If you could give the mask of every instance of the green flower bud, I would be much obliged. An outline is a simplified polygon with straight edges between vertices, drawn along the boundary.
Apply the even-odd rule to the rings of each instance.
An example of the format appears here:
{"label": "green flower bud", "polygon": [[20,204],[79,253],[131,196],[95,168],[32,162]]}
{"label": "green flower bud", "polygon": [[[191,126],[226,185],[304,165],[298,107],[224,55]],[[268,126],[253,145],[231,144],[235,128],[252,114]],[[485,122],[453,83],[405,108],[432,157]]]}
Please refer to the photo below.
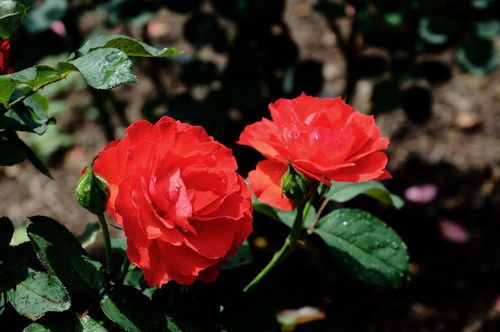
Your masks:
{"label": "green flower bud", "polygon": [[295,205],[299,206],[304,204],[309,198],[313,192],[314,182],[313,180],[307,177],[293,168],[290,162],[288,165],[288,171],[282,176],[281,181],[281,188],[286,197],[293,201]]}
{"label": "green flower bud", "polygon": [[94,173],[93,169],[91,164],[79,180],[75,189],[76,197],[79,203],[93,214],[100,214],[106,210],[106,206],[109,196],[109,191],[108,184],[104,178]]}

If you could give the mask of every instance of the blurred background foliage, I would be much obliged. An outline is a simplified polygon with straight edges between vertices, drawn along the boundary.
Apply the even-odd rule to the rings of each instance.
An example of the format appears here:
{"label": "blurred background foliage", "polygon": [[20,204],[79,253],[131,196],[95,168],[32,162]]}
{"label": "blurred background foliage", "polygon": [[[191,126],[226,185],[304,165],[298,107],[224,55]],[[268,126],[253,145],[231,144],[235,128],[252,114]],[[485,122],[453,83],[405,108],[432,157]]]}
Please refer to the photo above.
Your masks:
{"label": "blurred background foliage", "polygon": [[[23,0],[31,11],[21,30],[12,39],[13,66],[19,69],[35,64],[45,58],[77,49],[87,37],[106,32],[125,33],[155,45],[170,45],[173,35],[180,34],[181,43],[188,43],[184,55],[168,60],[140,60],[136,64],[151,83],[141,106],[142,117],[154,121],[166,113],[180,120],[202,125],[216,138],[227,144],[233,144],[244,125],[266,116],[268,103],[282,97],[293,97],[303,92],[313,95],[332,95],[324,89],[325,64],[308,56],[307,51],[302,55],[283,18],[286,2],[282,0],[269,1],[259,0],[184,0],[150,0],[146,1],[124,0],[97,1],[89,0]],[[376,115],[402,108],[409,120],[423,125],[432,115],[433,97],[430,90],[452,78],[454,66],[474,75],[486,75],[496,67],[498,57],[493,40],[500,32],[500,6],[497,1],[481,0],[404,1],[388,0],[361,0],[345,1],[319,0],[302,9],[316,12],[314,20],[326,20],[340,52],[335,59],[343,71],[343,86],[333,92],[350,102],[355,98],[357,82],[369,78],[373,83],[369,111]],[[108,92],[92,91],[90,104],[83,107],[89,110],[89,116],[100,119],[108,140],[116,137],[109,117],[117,117],[124,127],[131,121],[124,109],[132,97]],[[51,92],[54,98],[63,97],[54,107],[64,109],[64,93]],[[52,144],[68,145],[69,139],[56,139]],[[72,89],[70,81],[66,83],[67,92]],[[179,14],[170,22],[171,13]],[[56,151],[55,146],[43,152]]]}

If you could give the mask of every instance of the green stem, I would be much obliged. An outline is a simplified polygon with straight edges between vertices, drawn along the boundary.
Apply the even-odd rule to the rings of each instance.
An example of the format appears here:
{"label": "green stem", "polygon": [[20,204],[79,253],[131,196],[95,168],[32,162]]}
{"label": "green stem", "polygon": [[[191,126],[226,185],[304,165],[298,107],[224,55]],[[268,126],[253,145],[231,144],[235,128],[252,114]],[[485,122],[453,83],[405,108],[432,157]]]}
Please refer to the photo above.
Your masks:
{"label": "green stem", "polygon": [[315,217],[308,230],[307,229],[307,234],[310,235],[313,233],[314,233],[316,226],[322,213],[328,204],[330,200],[330,198],[326,197],[321,204],[319,208],[316,213]]}
{"label": "green stem", "polygon": [[130,261],[126,255],[125,256],[124,260],[120,269],[120,274],[119,279],[123,281],[123,280],[128,272],[130,267]]}
{"label": "green stem", "polygon": [[16,105],[45,87],[46,86],[66,78],[71,72],[66,72],[64,73],[59,75],[53,79],[44,83],[43,83],[38,86],[32,88],[32,90],[8,104],[7,109],[11,109],[12,108]]}
{"label": "green stem", "polygon": [[311,206],[310,200],[305,205],[297,207],[297,214],[293,224],[292,229],[279,251],[275,254],[271,260],[258,274],[242,291],[247,292],[254,288],[264,277],[294,249],[302,233],[304,221],[308,213]]}
{"label": "green stem", "polygon": [[96,216],[98,216],[105,243],[105,252],[106,266],[106,270],[107,270],[109,274],[111,271],[110,267],[111,257],[111,245],[109,233],[106,221],[103,213],[100,213]]}

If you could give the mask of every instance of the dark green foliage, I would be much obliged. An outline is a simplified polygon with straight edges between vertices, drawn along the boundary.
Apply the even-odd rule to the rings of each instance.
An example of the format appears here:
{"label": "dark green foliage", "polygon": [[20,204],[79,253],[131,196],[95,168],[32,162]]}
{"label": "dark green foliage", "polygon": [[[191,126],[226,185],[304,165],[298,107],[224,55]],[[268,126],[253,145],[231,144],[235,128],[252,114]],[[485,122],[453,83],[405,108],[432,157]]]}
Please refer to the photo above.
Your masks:
{"label": "dark green foliage", "polygon": [[2,259],[7,256],[7,255],[9,248],[9,244],[11,240],[14,230],[12,223],[9,218],[5,217],[1,217],[0,220],[0,256]]}
{"label": "dark green foliage", "polygon": [[182,74],[182,78],[186,83],[191,85],[204,84],[209,84],[218,78],[220,74],[218,69],[214,63],[197,59],[194,60],[184,65]]}
{"label": "dark green foliage", "polygon": [[494,69],[497,64],[496,53],[493,44],[490,40],[480,39],[474,39],[462,45],[462,47],[457,51],[457,58],[458,62],[463,69],[475,75],[483,75],[488,73]]}
{"label": "dark green foliage", "polygon": [[373,89],[372,96],[371,101],[372,99],[373,110],[374,114],[383,113],[395,109],[400,103],[400,90],[398,82],[394,81],[381,81],[376,84]]}
{"label": "dark green foliage", "polygon": [[21,3],[17,1],[5,0],[0,2],[0,39],[8,39],[14,32],[19,26],[25,18],[27,13],[27,8]]}
{"label": "dark green foliage", "polygon": [[435,61],[428,61],[420,64],[420,70],[421,74],[426,80],[432,84],[437,84],[447,82],[451,77],[451,71],[449,65],[443,62]]}
{"label": "dark green foliage", "polygon": [[369,283],[388,288],[397,288],[403,284],[408,275],[409,259],[406,246],[395,232],[377,218],[365,211],[354,209],[338,209],[321,218],[315,232],[325,241],[332,256],[342,269],[354,277]]}
{"label": "dark green foliage", "polygon": [[103,285],[104,277],[102,270],[102,265],[98,262],[90,258],[82,248],[77,239],[63,226],[50,218],[38,216],[36,217],[31,217],[32,224],[28,227],[28,234],[34,246],[40,260],[48,272],[56,276],[69,288],[91,296],[97,294],[101,289]]}
{"label": "dark green foliage", "polygon": [[27,155],[26,151],[22,142],[15,133],[9,132],[0,132],[0,166],[11,166],[21,162],[26,159]]}
{"label": "dark green foliage", "polygon": [[[491,39],[498,35],[500,26],[498,2],[487,0],[467,1],[463,0],[438,2],[432,1],[345,1],[335,2],[327,0],[321,0],[314,8],[325,17],[337,38],[339,46],[347,65],[347,81],[344,95],[349,100],[354,92],[356,81],[362,78],[386,74],[385,80],[374,85],[372,96],[372,108],[374,114],[390,111],[401,106],[407,111],[408,118],[422,124],[431,117],[432,103],[429,95],[412,88],[401,95],[401,80],[414,82],[423,78],[431,84],[444,83],[451,78],[450,64],[430,60],[422,61],[423,56],[432,56],[446,52],[455,53],[458,63],[464,71],[477,75],[486,75],[498,65]],[[341,32],[338,20],[346,14],[343,6],[352,6],[355,13],[348,36]],[[384,55],[379,58],[365,55],[363,50],[377,48]],[[409,100],[418,94],[423,98],[416,111]]]}
{"label": "dark green foliage", "polygon": [[147,297],[134,288],[130,287],[121,287],[110,292],[101,299],[100,304],[101,308],[109,319],[126,331],[135,331],[139,332],[154,331],[171,331],[167,326],[167,317],[159,311]]}
{"label": "dark green foliage", "polygon": [[25,328],[22,332],[105,332],[108,330],[102,326],[88,315],[81,317],[79,315],[67,311],[63,313],[49,313],[42,318],[32,323]]}
{"label": "dark green foliage", "polygon": [[430,91],[424,88],[418,87],[413,87],[408,89],[403,93],[402,100],[403,107],[408,118],[415,122],[415,123],[422,124],[429,120],[432,114],[432,99]]}
{"label": "dark green foliage", "polygon": [[221,269],[226,270],[232,269],[251,263],[253,260],[253,256],[249,242],[246,239],[240,246],[238,249],[236,256],[231,257],[227,259],[227,263],[221,266]]}
{"label": "dark green foliage", "polygon": [[[127,36],[114,34],[98,36],[90,39],[74,54],[65,61],[60,62],[54,67],[43,65],[38,65],[10,74],[0,76],[0,141],[0,166],[10,166],[27,159],[40,171],[50,177],[50,173],[46,167],[27,145],[19,139],[15,131],[28,131],[41,135],[45,133],[48,126],[55,120],[47,116],[48,102],[38,91],[48,85],[64,79],[73,72],[80,72],[89,85],[96,89],[110,89],[125,83],[136,82],[136,77],[132,70],[132,63],[129,57],[156,57],[161,58],[170,57],[182,53],[173,48],[158,49]],[[38,24],[36,29],[44,29],[44,20],[57,19],[65,8],[64,1],[50,0],[38,7],[41,12],[33,20]],[[0,10],[6,9],[11,1],[5,1]],[[0,20],[0,33],[4,23]],[[50,6],[55,6],[54,14]],[[10,17],[17,14],[9,13]]]}
{"label": "dark green foliage", "polygon": [[199,48],[209,44],[213,45],[216,50],[223,50],[226,45],[226,32],[220,26],[215,16],[204,14],[195,14],[188,20],[184,26],[184,34],[186,39],[196,47]]}
{"label": "dark green foliage", "polygon": [[295,97],[303,93],[310,95],[315,95],[319,93],[323,84],[323,76],[322,72],[323,66],[321,62],[310,60],[306,61],[300,62],[291,67],[286,73],[283,79],[283,92],[288,96]]}
{"label": "dark green foliage", "polygon": [[26,279],[19,282],[14,290],[8,291],[8,297],[9,301],[18,313],[30,319],[35,320],[41,317],[47,312],[59,312],[67,310],[71,305],[71,301],[69,295],[63,285],[57,278],[46,273],[29,270]]}
{"label": "dark green foliage", "polygon": [[235,302],[225,306],[222,315],[222,321],[223,329],[228,332],[251,332],[255,331],[268,332],[279,332],[281,329],[276,319],[269,306],[263,299],[253,296],[246,295],[241,297]]}
{"label": "dark green foliage", "polygon": [[24,26],[28,32],[34,34],[48,29],[53,22],[60,19],[64,16],[66,11],[68,7],[68,1],[64,0],[45,0],[31,9],[27,18],[25,22],[24,21]]}
{"label": "dark green foliage", "polygon": [[342,203],[350,200],[359,195],[363,194],[369,196],[382,202],[385,204],[391,205],[398,209],[400,209],[404,204],[403,200],[398,196],[391,193],[381,182],[375,181],[367,181],[363,182],[354,183],[342,182],[333,182],[329,190],[326,195],[328,197],[334,201]]}

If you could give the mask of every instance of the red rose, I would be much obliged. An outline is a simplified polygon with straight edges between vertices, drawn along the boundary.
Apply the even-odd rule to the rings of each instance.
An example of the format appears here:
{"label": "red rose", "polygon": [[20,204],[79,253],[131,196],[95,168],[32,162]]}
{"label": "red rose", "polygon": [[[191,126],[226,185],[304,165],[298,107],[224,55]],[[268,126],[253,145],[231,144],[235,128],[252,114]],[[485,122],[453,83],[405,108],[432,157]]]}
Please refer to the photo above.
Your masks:
{"label": "red rose", "polygon": [[110,197],[106,209],[123,228],[127,239],[127,255],[132,262],[143,270],[145,280],[151,285],[160,286],[170,280],[187,285],[198,279],[206,282],[216,280],[220,266],[226,258],[235,255],[237,248],[252,231],[252,214],[251,195],[243,178],[236,173],[237,164],[230,150],[210,137],[202,127],[188,125],[164,116],[154,125],[146,121],[138,121],[129,127],[123,140],[116,140],[105,146],[94,163],[94,171],[106,179],[110,188]]}
{"label": "red rose", "polygon": [[306,175],[330,186],[330,181],[359,182],[378,179],[390,178],[390,174],[385,170],[387,159],[386,153],[379,152],[388,146],[389,140],[381,135],[372,116],[364,115],[355,110],[338,98],[316,98],[304,94],[294,99],[281,99],[269,105],[272,120],[264,119],[246,127],[240,137],[239,144],[251,146],[263,154],[268,160],[259,162],[255,170],[250,172],[248,177],[253,191],[261,201],[284,210],[293,209],[293,203],[281,193],[280,180],[287,169],[287,161],[291,162],[294,168]]}
{"label": "red rose", "polygon": [[9,58],[9,54],[10,48],[9,40],[8,39],[6,40],[1,41],[0,46],[0,74],[5,72],[7,67],[7,59]]}

